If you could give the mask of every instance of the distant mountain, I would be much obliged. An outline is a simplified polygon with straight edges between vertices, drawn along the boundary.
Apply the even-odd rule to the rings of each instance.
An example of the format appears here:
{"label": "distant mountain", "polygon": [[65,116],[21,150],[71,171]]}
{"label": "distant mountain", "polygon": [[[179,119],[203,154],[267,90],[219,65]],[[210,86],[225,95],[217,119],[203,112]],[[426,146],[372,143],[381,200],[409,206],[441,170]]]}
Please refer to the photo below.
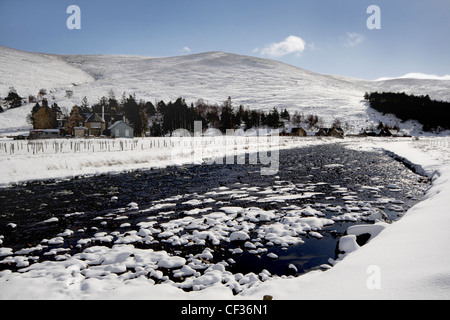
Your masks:
{"label": "distant mountain", "polygon": [[[235,107],[243,105],[252,109],[270,110],[276,107],[281,110],[285,108],[292,113],[297,111],[305,115],[316,114],[328,125],[338,118],[347,123],[356,131],[380,120],[387,122],[397,122],[391,117],[384,117],[374,110],[369,108],[363,98],[365,91],[392,91],[420,95],[429,95],[434,99],[450,101],[450,81],[440,80],[403,78],[380,81],[366,81],[344,77],[319,74],[276,61],[221,52],[213,52],[165,58],[157,58],[134,56],[104,55],[56,55],[31,53],[0,47],[0,97],[6,96],[10,87],[14,87],[19,94],[26,97],[30,94],[36,95],[40,88],[46,89],[50,100],[54,98],[60,106],[70,108],[75,104],[80,104],[83,97],[87,97],[90,104],[95,103],[112,90],[119,99],[123,93],[135,94],[136,98],[154,102],[155,100],[174,101],[181,96],[189,103],[202,99],[210,103],[220,104],[230,96]],[[73,96],[69,99],[65,98],[66,90],[73,90]],[[7,112],[0,115],[0,130],[3,123],[1,117],[6,117]]]}
{"label": "distant mountain", "polygon": [[420,73],[410,73],[399,77],[389,78],[381,78],[376,80],[379,81],[390,80],[399,79],[412,79],[431,80],[450,80],[450,75],[440,76],[426,74]]}

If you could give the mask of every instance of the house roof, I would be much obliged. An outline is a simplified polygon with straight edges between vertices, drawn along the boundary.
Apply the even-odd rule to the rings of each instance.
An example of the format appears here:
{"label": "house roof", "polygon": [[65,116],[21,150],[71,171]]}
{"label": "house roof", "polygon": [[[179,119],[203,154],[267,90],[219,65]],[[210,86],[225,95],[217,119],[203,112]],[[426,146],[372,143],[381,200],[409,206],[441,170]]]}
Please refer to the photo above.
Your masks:
{"label": "house roof", "polygon": [[108,130],[112,130],[113,129],[117,126],[121,124],[123,124],[131,128],[132,130],[132,127],[127,123],[122,120],[121,120],[119,121],[118,121],[111,125],[108,129]]}
{"label": "house roof", "polygon": [[284,129],[284,132],[287,134],[293,134],[295,133],[302,132],[302,131],[306,133],[306,130],[304,128],[300,127],[289,127],[286,129]]}
{"label": "house roof", "polygon": [[88,123],[96,122],[105,123],[105,122],[98,114],[94,113],[91,114],[87,117],[85,122]]}
{"label": "house roof", "polygon": [[325,133],[327,134],[331,132],[332,130],[332,128],[320,128],[318,131],[318,133]]}
{"label": "house roof", "polygon": [[320,128],[319,131],[330,132],[334,130],[341,132],[345,131],[341,128],[335,127],[331,127],[333,128]]}

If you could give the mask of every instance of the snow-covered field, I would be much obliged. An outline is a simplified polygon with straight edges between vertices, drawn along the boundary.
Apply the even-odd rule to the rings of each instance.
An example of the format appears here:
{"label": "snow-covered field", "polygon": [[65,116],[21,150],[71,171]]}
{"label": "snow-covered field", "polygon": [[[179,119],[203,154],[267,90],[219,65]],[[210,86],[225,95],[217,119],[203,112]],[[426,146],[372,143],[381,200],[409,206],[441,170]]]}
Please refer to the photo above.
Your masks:
{"label": "snow-covered field", "polygon": [[[225,270],[223,263],[213,264],[200,276],[196,273],[194,262],[162,252],[136,249],[132,244],[132,237],[151,237],[152,224],[142,225],[139,233],[122,238],[123,242],[109,249],[105,247],[90,247],[81,254],[66,258],[61,261],[37,263],[16,273],[6,271],[0,272],[0,299],[222,299],[260,299],[265,295],[271,295],[277,299],[450,299],[450,257],[446,254],[450,247],[450,240],[447,233],[450,200],[450,142],[448,138],[425,138],[420,140],[410,139],[348,139],[338,142],[330,139],[280,140],[282,147],[288,148],[327,143],[343,143],[349,148],[360,150],[385,150],[403,159],[431,178],[433,183],[424,200],[409,210],[401,220],[391,225],[380,223],[370,226],[352,227],[340,245],[340,250],[346,252],[346,256],[327,271],[314,271],[297,278],[281,277],[270,277],[266,274],[233,275]],[[123,272],[129,268],[146,275],[148,267],[157,272],[158,268],[173,268],[186,278],[185,282],[193,281],[195,290],[189,293],[181,290],[171,281],[156,285],[153,280],[135,273]],[[51,165],[46,169],[52,173],[51,164],[65,154],[54,151],[51,158],[46,152],[31,154],[22,150],[29,164],[37,162]],[[115,154],[126,154],[130,159],[139,154],[148,155],[152,153],[141,149],[139,142],[134,142],[133,149],[110,151],[103,154],[104,161]],[[370,232],[372,237],[368,244],[360,248],[356,243],[355,235]],[[15,263],[26,262],[6,248],[2,248],[0,254]],[[207,220],[226,226],[227,215],[209,214]],[[236,230],[229,238],[245,239],[245,230]],[[171,154],[161,166],[168,165],[167,159],[175,160],[183,155],[171,150]],[[67,168],[61,171],[55,170],[51,175],[67,177]],[[238,286],[242,290],[239,295],[233,296],[230,286]],[[91,151],[86,144],[86,149],[79,148],[78,153],[88,155]],[[60,241],[71,232],[46,241]],[[225,213],[232,216],[238,208],[229,208]],[[85,174],[81,167],[70,174]],[[1,166],[11,166],[13,162],[3,161]],[[207,250],[201,254],[206,260],[210,254]],[[276,147],[266,144],[258,150]],[[183,221],[174,221],[173,229]],[[270,220],[270,211],[263,216]],[[212,149],[201,154],[210,155]],[[113,164],[108,170],[116,171]],[[66,152],[68,156],[74,157],[72,152]],[[95,152],[100,159],[102,153]],[[204,146],[205,150],[213,146]],[[250,211],[244,215],[253,215]],[[174,146],[175,151],[181,146]]]}

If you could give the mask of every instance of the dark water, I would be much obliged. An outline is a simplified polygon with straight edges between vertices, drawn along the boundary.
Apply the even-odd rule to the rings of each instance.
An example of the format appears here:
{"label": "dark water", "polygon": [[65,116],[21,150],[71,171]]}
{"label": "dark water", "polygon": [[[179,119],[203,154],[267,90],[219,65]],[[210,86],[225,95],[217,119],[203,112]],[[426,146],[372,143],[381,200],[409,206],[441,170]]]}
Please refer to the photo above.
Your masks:
{"label": "dark water", "polygon": [[[392,222],[401,217],[408,208],[420,200],[429,184],[427,180],[411,171],[401,163],[383,154],[349,150],[337,144],[290,150],[280,152],[280,170],[276,176],[261,176],[259,165],[225,165],[172,167],[162,170],[142,171],[116,175],[108,175],[64,181],[33,182],[0,190],[0,239],[3,243],[0,247],[12,248],[14,252],[28,248],[34,248],[45,239],[51,239],[68,229],[74,232],[60,244],[47,245],[41,250],[21,254],[33,257],[29,263],[55,259],[55,255],[47,254],[51,249],[60,249],[69,256],[82,251],[88,246],[97,245],[113,246],[118,234],[139,229],[136,225],[154,216],[155,227],[167,222],[186,217],[188,210],[210,208],[207,213],[220,211],[222,207],[254,207],[266,210],[274,210],[282,217],[293,205],[303,209],[307,206],[321,212],[323,218],[333,219],[339,216],[333,208],[342,207],[341,213],[364,212],[364,207],[379,208],[386,213],[385,221]],[[136,247],[163,250],[182,256],[199,253],[207,247],[212,249],[215,262],[235,260],[226,268],[234,273],[258,273],[265,269],[276,275],[299,274],[315,269],[336,257],[336,247],[339,239],[352,224],[373,223],[362,215],[357,217],[357,221],[337,221],[316,231],[323,237],[319,239],[308,233],[300,237],[305,243],[287,246],[269,243],[263,239],[256,239],[258,228],[278,221],[256,223],[255,229],[249,233],[252,241],[268,251],[257,254],[252,253],[240,242],[214,244],[207,238],[205,244],[187,247],[174,245],[161,241],[149,244],[135,243]],[[288,199],[284,201],[260,201],[275,193],[282,195],[298,195],[300,188],[304,192],[315,192],[314,196],[301,199]],[[78,240],[92,237],[101,232],[114,235],[111,243],[96,241],[80,246]],[[0,256],[0,270],[7,269],[18,270],[16,265],[3,262]],[[185,202],[200,199],[212,200],[194,205]],[[145,210],[164,203],[172,205],[152,210]],[[242,248],[241,254],[231,253],[230,249]],[[279,259],[268,258],[267,253],[275,253]],[[197,219],[202,218],[202,213],[191,216]],[[132,202],[137,203],[138,209],[128,205]],[[44,221],[57,217],[59,221],[51,222]],[[264,189],[272,191],[269,195],[263,194]],[[293,264],[297,271],[287,268]],[[180,230],[177,234],[181,235],[187,231]]]}

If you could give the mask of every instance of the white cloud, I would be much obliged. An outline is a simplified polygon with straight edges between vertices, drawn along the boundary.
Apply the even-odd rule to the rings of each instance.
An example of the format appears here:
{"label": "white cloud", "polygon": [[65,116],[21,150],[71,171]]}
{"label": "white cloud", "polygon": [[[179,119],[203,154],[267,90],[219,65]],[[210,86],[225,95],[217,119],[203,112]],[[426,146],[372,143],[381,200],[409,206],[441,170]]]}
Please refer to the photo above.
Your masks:
{"label": "white cloud", "polygon": [[191,49],[189,47],[185,46],[186,47],[183,47],[182,51],[186,53],[191,53]]}
{"label": "white cloud", "polygon": [[345,45],[347,47],[353,47],[357,46],[362,43],[365,39],[366,38],[362,35],[354,32],[348,32],[347,35]]}
{"label": "white cloud", "polygon": [[260,52],[261,55],[266,56],[277,58],[290,54],[294,54],[299,55],[304,51],[306,46],[306,42],[302,38],[295,36],[291,36],[282,41],[277,43],[273,43],[260,50],[261,49],[255,49],[254,52]]}

